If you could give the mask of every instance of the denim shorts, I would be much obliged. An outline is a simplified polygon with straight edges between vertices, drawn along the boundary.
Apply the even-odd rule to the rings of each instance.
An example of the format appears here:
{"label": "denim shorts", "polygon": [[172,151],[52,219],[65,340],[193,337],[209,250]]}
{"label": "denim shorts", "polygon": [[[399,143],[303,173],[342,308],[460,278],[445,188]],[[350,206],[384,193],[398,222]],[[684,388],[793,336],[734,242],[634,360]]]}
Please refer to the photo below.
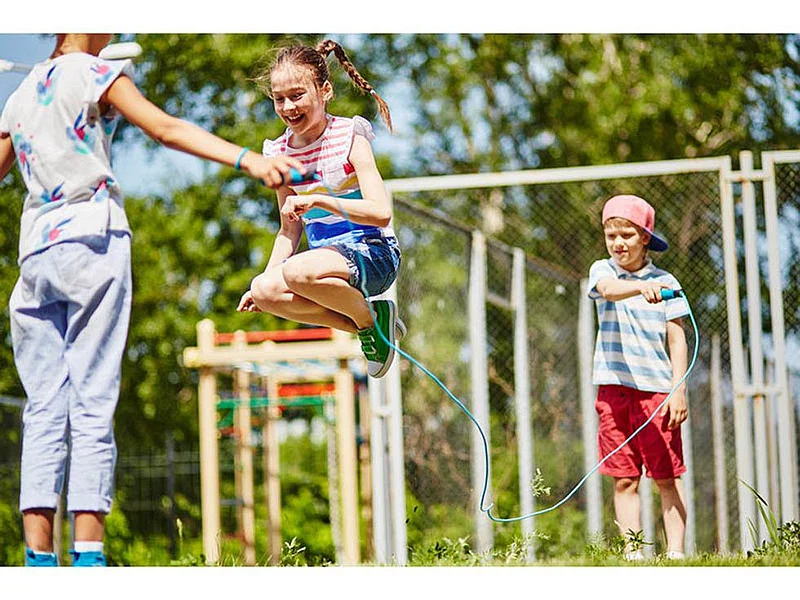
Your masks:
{"label": "denim shorts", "polygon": [[350,240],[331,243],[327,247],[332,247],[342,254],[348,264],[350,273],[349,284],[360,290],[367,298],[378,295],[388,290],[396,278],[401,262],[401,254],[396,237],[388,237],[376,236],[362,238],[358,240]]}

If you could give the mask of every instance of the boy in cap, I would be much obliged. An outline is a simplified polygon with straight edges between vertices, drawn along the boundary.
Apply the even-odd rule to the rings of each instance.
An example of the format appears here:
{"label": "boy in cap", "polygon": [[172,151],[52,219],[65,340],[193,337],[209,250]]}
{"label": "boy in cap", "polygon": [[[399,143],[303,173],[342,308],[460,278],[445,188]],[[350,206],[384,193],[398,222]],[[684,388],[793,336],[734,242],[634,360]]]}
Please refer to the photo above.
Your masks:
{"label": "boy in cap", "polygon": [[[668,243],[654,232],[655,210],[647,201],[634,195],[617,195],[608,200],[603,208],[602,221],[606,245],[610,258],[596,261],[589,270],[589,297],[595,300],[599,326],[594,356],[593,383],[598,386],[596,409],[599,415],[598,444],[601,459],[615,450],[654,412],[685,373],[687,365],[687,345],[681,318],[690,312],[683,296],[662,302],[661,289],[681,289],[678,281],[669,273],[656,267],[647,251],[665,251]],[[634,438],[601,466],[600,472],[614,478],[614,502],[616,521],[623,535],[641,530],[638,487],[643,467],[658,486],[667,541],[667,558],[683,558],[686,511],[681,476],[686,470],[683,459],[680,424],[687,419],[685,387],[683,383],[648,425]],[[642,551],[627,545],[625,556],[627,560],[643,560]]]}

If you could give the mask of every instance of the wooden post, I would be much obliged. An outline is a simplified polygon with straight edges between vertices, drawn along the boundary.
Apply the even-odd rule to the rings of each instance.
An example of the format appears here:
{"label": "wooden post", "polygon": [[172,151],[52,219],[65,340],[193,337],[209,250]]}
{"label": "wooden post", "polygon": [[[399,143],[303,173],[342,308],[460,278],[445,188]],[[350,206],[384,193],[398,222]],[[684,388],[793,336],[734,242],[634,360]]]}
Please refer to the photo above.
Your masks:
{"label": "wooden post", "polygon": [[335,374],[336,396],[336,419],[338,438],[340,484],[342,505],[343,551],[343,565],[357,565],[360,561],[360,548],[358,508],[357,458],[355,432],[354,378],[348,367],[347,359],[339,359],[339,368]]}
{"label": "wooden post", "polygon": [[267,377],[267,389],[268,405],[265,412],[265,419],[263,427],[264,475],[265,498],[267,505],[267,525],[270,555],[268,562],[272,565],[280,565],[282,545],[281,522],[281,514],[280,465],[279,442],[277,428],[277,422],[280,417],[279,407],[273,403],[278,403],[278,382],[276,377]]}
{"label": "wooden post", "polygon": [[[236,452],[237,463],[235,473],[237,477],[237,497],[241,499],[242,503],[239,507],[238,513],[241,530],[245,565],[256,565],[255,540],[255,529],[252,434],[250,398],[250,374],[242,369],[235,369],[234,374],[234,382],[238,404],[235,412]],[[235,331],[233,345],[240,348],[246,348],[247,344],[244,330]]]}
{"label": "wooden post", "polygon": [[[202,529],[203,549],[207,564],[217,564],[220,556],[219,539],[221,528],[220,514],[217,417],[216,402],[217,398],[216,383],[216,375],[211,367],[200,367],[198,398],[200,448]],[[215,344],[215,325],[210,319],[204,319],[197,324],[198,348],[202,351],[211,351]]]}

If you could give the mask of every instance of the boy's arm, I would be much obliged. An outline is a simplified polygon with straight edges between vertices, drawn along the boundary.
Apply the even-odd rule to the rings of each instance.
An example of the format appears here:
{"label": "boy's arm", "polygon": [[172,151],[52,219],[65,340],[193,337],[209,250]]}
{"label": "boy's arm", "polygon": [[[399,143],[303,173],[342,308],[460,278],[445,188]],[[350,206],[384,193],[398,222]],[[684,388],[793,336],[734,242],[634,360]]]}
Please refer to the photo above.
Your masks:
{"label": "boy's arm", "polygon": [[[100,102],[111,104],[132,124],[142,129],[145,133],[156,141],[168,147],[188,153],[198,157],[230,166],[234,166],[242,150],[241,147],[220,138],[206,130],[168,114],[152,103],[141,93],[131,79],[125,75],[121,75],[110,85]],[[247,151],[240,161],[240,168],[253,177],[261,180],[270,187],[277,188],[284,180],[288,180],[290,168],[297,168],[302,174],[306,170],[299,161],[282,155],[268,159],[252,151]]]}
{"label": "boy's arm", "polygon": [[10,135],[4,135],[0,134],[0,180],[2,180],[8,173],[14,164],[15,154]]}
{"label": "boy's arm", "polygon": [[670,287],[669,285],[655,281],[617,279],[613,277],[605,277],[597,282],[595,288],[600,295],[606,300],[614,302],[626,299],[640,294],[650,303],[659,303],[662,299],[659,290]]}
{"label": "boy's arm", "polygon": [[[677,318],[666,322],[666,329],[667,341],[672,369],[672,383],[673,389],[685,375],[687,367],[687,346],[686,337],[681,318]],[[685,380],[673,393],[672,397],[662,410],[662,416],[669,413],[668,429],[673,429],[679,426],[688,416],[685,393],[686,385]]]}

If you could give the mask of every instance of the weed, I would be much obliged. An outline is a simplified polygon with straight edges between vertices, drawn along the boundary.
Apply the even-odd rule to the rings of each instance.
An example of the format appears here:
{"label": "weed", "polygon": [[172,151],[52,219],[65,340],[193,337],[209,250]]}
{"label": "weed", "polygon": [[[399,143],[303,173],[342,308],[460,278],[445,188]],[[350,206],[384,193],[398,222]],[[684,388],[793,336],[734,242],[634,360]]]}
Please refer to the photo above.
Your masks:
{"label": "weed", "polygon": [[306,565],[307,563],[305,556],[306,547],[301,545],[295,536],[291,541],[285,542],[282,549],[280,564],[283,566],[299,566]]}

